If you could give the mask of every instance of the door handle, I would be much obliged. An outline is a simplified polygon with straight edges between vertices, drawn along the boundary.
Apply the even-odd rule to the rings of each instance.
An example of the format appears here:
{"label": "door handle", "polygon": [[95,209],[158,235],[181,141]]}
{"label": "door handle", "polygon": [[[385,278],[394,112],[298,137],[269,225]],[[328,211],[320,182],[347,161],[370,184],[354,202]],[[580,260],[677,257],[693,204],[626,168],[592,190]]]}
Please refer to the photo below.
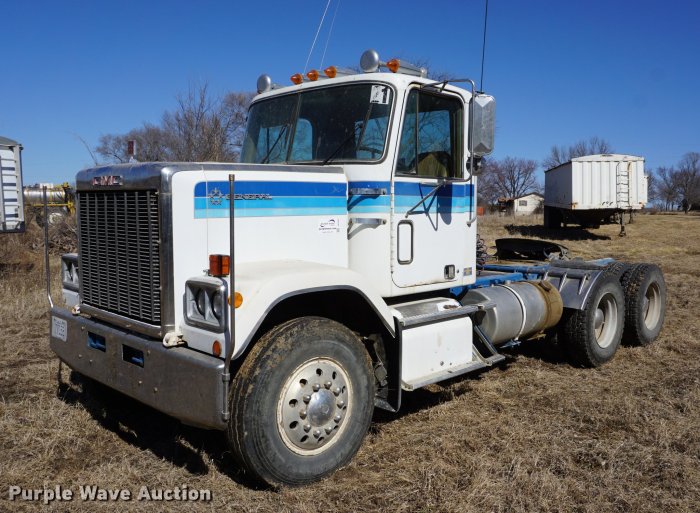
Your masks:
{"label": "door handle", "polygon": [[349,195],[351,196],[358,195],[379,196],[387,194],[387,188],[349,188]]}
{"label": "door handle", "polygon": [[352,224],[365,225],[375,226],[382,225],[386,224],[386,219],[376,218],[353,218],[350,220]]}

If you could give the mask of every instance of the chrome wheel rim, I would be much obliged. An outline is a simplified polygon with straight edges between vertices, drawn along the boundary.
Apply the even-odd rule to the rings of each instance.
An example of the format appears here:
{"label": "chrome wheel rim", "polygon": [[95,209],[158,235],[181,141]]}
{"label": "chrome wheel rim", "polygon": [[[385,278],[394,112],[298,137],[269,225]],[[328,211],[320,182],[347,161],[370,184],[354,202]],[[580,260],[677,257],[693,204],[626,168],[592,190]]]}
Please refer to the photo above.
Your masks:
{"label": "chrome wheel rim", "polygon": [[652,330],[656,327],[659,321],[661,313],[661,301],[660,297],[661,295],[659,285],[656,283],[652,283],[647,289],[644,296],[642,308],[644,323],[648,330]]}
{"label": "chrome wheel rim", "polygon": [[351,383],[343,367],[336,361],[330,358],[315,358],[302,364],[292,373],[283,386],[280,396],[277,413],[277,424],[280,435],[286,446],[296,453],[307,455],[317,454],[326,450],[336,442],[347,424],[346,419],[350,413],[352,392]]}
{"label": "chrome wheel rim", "polygon": [[602,348],[607,348],[612,344],[615,338],[616,329],[618,322],[617,302],[615,298],[612,294],[605,294],[598,303],[594,316],[594,331],[597,344]]}

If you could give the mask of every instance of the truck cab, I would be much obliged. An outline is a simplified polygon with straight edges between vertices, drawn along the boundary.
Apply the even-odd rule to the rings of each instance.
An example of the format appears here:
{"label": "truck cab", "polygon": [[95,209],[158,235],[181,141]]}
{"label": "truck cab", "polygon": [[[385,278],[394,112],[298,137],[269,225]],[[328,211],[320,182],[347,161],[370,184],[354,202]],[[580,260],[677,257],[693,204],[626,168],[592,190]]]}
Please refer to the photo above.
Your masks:
{"label": "truck cab", "polygon": [[341,166],[347,181],[347,219],[338,218],[347,234],[348,267],[370,279],[382,297],[393,297],[471,284],[475,277],[474,247],[475,239],[475,183],[469,149],[468,131],[471,93],[451,85],[412,75],[373,72],[304,83],[296,86],[268,91],[256,98],[251,108],[241,161],[248,163],[282,163],[294,165]]}

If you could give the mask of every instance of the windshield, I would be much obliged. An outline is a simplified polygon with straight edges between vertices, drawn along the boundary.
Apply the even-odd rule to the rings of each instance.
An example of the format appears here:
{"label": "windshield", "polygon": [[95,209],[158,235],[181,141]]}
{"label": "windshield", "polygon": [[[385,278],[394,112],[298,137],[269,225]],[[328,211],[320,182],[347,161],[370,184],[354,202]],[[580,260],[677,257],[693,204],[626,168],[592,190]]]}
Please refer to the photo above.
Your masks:
{"label": "windshield", "polygon": [[394,92],[387,84],[352,84],[304,91],[293,95],[287,95],[257,102],[250,109],[241,159],[242,163],[328,163],[332,161],[377,161],[383,157]]}

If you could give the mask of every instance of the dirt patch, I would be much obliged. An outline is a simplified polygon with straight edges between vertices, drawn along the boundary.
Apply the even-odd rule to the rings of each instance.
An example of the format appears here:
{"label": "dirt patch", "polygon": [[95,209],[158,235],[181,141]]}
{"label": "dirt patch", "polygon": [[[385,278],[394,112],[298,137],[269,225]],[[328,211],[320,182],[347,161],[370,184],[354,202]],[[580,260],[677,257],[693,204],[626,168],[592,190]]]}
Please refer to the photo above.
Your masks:
{"label": "dirt patch", "polygon": [[[48,320],[41,259],[31,247],[23,258],[37,258],[36,265],[0,275],[0,396],[0,510],[29,511],[41,509],[39,504],[7,501],[8,486],[72,488],[87,484],[138,491],[141,487],[211,489],[211,503],[147,502],[72,502],[55,507],[72,511],[305,511],[408,511],[503,512],[700,511],[700,319],[700,225],[696,216],[670,215],[640,215],[627,229],[628,237],[618,237],[619,227],[614,225],[584,231],[557,230],[554,238],[569,247],[573,255],[588,258],[610,257],[659,263],[665,274],[669,290],[667,322],[659,340],[647,348],[623,347],[613,361],[599,369],[587,370],[570,367],[555,346],[535,341],[509,351],[505,366],[406,394],[399,415],[379,413],[357,457],[333,476],[309,487],[274,492],[256,489],[236,467],[220,433],[190,428],[107,389],[84,382],[64,366],[58,381],[59,365],[47,346]],[[479,220],[479,232],[490,246],[496,238],[510,236],[508,225],[517,226],[518,235],[552,239],[537,226],[542,218],[487,218]],[[0,238],[0,257],[5,258],[22,248]],[[58,259],[53,261],[56,291]]]}

